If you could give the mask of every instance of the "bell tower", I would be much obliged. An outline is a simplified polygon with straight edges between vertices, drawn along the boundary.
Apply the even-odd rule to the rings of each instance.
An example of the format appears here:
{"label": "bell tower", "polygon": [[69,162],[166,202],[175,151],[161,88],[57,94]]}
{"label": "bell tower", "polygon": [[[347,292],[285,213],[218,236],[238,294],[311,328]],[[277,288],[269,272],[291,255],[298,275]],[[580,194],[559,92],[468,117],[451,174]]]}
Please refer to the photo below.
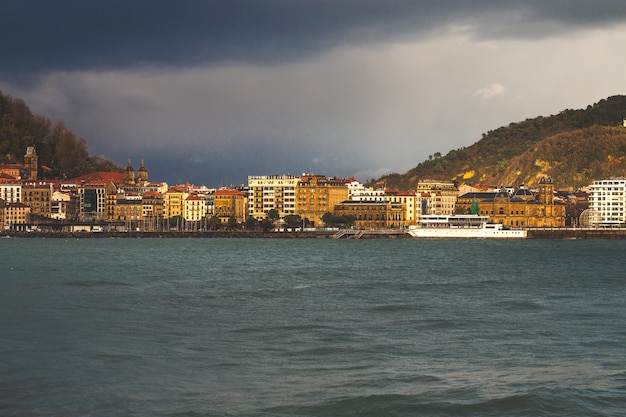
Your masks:
{"label": "bell tower", "polygon": [[548,205],[554,205],[554,186],[553,181],[551,177],[541,177],[539,183],[539,193],[538,197],[541,204]]}
{"label": "bell tower", "polygon": [[131,160],[129,157],[128,161],[128,165],[125,170],[124,180],[124,184],[127,185],[135,185],[135,173],[134,169],[131,164]]}
{"label": "bell tower", "polygon": [[138,175],[137,182],[141,184],[144,184],[148,182],[148,171],[144,164],[144,160],[142,159],[140,168],[138,170]]}
{"label": "bell tower", "polygon": [[38,172],[38,157],[34,146],[29,146],[26,153],[24,157],[24,167],[28,174],[28,180],[32,181],[37,180]]}

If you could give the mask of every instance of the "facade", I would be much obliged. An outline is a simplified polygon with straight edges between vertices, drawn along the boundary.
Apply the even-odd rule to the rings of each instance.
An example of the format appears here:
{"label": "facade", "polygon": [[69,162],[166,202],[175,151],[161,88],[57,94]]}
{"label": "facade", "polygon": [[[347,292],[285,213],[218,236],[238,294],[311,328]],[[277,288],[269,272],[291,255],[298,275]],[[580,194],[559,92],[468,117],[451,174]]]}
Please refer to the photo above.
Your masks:
{"label": "facade", "polygon": [[184,213],[184,203],[189,194],[189,193],[179,190],[175,188],[170,188],[164,195],[164,218],[169,219],[180,216],[182,217]]}
{"label": "facade", "polygon": [[589,193],[589,209],[595,213],[593,224],[617,225],[626,223],[626,178],[622,177],[612,177],[608,179],[596,181],[590,186]]}
{"label": "facade", "polygon": [[296,187],[301,178],[294,176],[286,175],[274,176],[248,176],[248,215],[258,220],[262,220],[266,218],[267,214],[270,210],[277,210],[280,219],[288,215],[296,215]]}
{"label": "facade", "polygon": [[20,179],[21,172],[24,168],[23,165],[15,164],[0,164],[0,174],[3,174],[14,180],[16,180]]}
{"label": "facade", "polygon": [[6,202],[21,202],[21,192],[22,188],[21,183],[17,182],[7,182],[3,183],[0,183],[0,199],[2,199]]}
{"label": "facade", "polygon": [[31,209],[28,205],[18,202],[6,203],[0,199],[0,225],[2,230],[8,230],[21,231],[25,230],[27,224],[30,220],[30,215]]}
{"label": "facade", "polygon": [[406,211],[404,205],[387,201],[359,201],[347,200],[335,205],[334,214],[341,216],[354,216],[355,220],[355,227],[359,229],[376,229],[399,228],[406,226]]}
{"label": "facade", "polygon": [[301,216],[302,219],[306,219],[314,226],[323,225],[322,216],[327,213],[332,213],[336,204],[348,199],[348,186],[341,180],[336,178],[330,179],[320,175],[303,175],[297,185],[296,190],[296,214]]}
{"label": "facade", "polygon": [[419,180],[416,189],[416,195],[421,195],[428,194],[428,199],[422,199],[421,206],[421,214],[438,215],[450,215],[455,212],[456,202],[458,195],[458,188],[451,182],[432,180]]}
{"label": "facade", "polygon": [[418,203],[418,199],[416,193],[395,191],[386,191],[386,199],[394,204],[400,204],[404,206],[406,211],[405,220],[407,225],[412,225],[416,223],[419,218],[421,214],[421,207]]}
{"label": "facade", "polygon": [[107,219],[107,188],[108,184],[104,183],[92,183],[90,184],[85,184],[78,187],[78,194],[80,203],[79,208],[80,212],[79,216],[79,220],[90,221],[102,221]]}
{"label": "facade", "polygon": [[132,195],[119,193],[115,207],[114,221],[125,223],[127,230],[140,230],[143,225],[143,215],[142,217],[143,205],[142,196],[136,194]]}
{"label": "facade", "polygon": [[188,196],[185,200],[184,205],[184,209],[183,218],[188,222],[199,222],[206,217],[207,211],[206,199],[202,197],[194,194]]}
{"label": "facade", "polygon": [[52,183],[46,182],[35,182],[29,183],[22,183],[22,202],[30,207],[31,211],[30,210],[31,215],[50,218],[52,213],[52,201],[53,187]]}
{"label": "facade", "polygon": [[488,216],[490,222],[503,224],[505,226],[515,228],[560,227],[565,227],[565,205],[554,201],[554,185],[551,177],[541,177],[538,186],[538,191],[536,195],[525,188],[520,188],[512,194],[506,191],[483,193],[469,193],[459,197],[457,204],[460,212]]}
{"label": "facade", "polygon": [[142,198],[142,208],[143,230],[151,231],[160,230],[161,226],[161,221],[164,216],[164,203],[163,194],[155,191],[148,191],[143,193]]}
{"label": "facade", "polygon": [[241,191],[226,189],[220,189],[215,191],[214,196],[214,215],[220,219],[221,223],[225,224],[228,223],[231,218],[235,218],[237,222],[241,223],[245,222],[248,206],[245,195]]}
{"label": "facade", "polygon": [[64,192],[56,190],[52,193],[51,210],[51,218],[57,220],[64,220],[68,219],[68,212],[70,208],[71,200],[71,196],[69,192]]}

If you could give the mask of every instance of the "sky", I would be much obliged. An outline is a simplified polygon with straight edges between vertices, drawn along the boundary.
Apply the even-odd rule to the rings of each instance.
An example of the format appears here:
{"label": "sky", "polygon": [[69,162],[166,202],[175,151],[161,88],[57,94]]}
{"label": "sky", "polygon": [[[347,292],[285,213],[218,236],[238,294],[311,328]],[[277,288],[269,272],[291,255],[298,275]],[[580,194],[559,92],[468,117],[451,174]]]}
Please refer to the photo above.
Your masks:
{"label": "sky", "polygon": [[483,134],[510,123],[584,107],[610,96],[626,93],[626,8],[622,0],[431,0],[240,0],[175,2],[158,0],[0,0],[0,92],[24,100],[34,113],[62,122],[86,141],[91,155],[102,155],[125,167],[129,158],[136,170],[143,158],[152,180],[222,187],[246,183],[249,175],[297,175],[309,173],[367,180],[391,173],[404,173],[437,152],[443,155],[479,141]]}

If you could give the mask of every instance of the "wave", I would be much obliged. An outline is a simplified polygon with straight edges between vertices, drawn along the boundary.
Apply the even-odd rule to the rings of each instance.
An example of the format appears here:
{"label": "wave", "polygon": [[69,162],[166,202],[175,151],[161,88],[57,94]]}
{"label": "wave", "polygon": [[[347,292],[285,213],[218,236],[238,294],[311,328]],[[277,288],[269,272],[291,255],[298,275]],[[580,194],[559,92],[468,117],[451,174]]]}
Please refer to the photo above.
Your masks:
{"label": "wave", "polygon": [[314,405],[277,407],[264,410],[255,416],[334,416],[339,417],[346,416],[372,417],[387,416],[403,417],[426,416],[454,417],[463,416],[525,417],[530,416],[557,417],[575,415],[591,415],[614,416],[622,415],[623,407],[626,400],[623,395],[619,398],[612,398],[592,390],[538,390],[533,392],[512,395],[499,398],[483,399],[470,399],[460,400],[450,393],[446,396],[433,397],[427,394],[409,395],[387,394],[341,398]]}

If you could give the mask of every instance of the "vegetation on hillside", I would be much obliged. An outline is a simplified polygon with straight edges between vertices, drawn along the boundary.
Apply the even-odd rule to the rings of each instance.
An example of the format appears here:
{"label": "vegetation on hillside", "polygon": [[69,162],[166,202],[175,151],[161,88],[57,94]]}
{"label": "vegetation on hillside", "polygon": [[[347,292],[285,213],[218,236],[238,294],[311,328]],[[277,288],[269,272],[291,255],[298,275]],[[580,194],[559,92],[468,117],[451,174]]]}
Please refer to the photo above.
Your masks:
{"label": "vegetation on hillside", "polygon": [[518,185],[522,183],[533,186],[541,176],[547,175],[552,177],[557,187],[571,187],[575,188],[589,184],[595,180],[612,176],[624,175],[626,167],[626,128],[621,127],[626,113],[626,96],[613,96],[580,110],[565,110],[556,115],[529,119],[487,132],[479,141],[469,147],[453,150],[443,157],[437,153],[404,174],[393,174],[382,177],[375,183],[384,184],[389,188],[412,189],[421,178],[456,181],[463,184]]}
{"label": "vegetation on hillside", "polygon": [[68,129],[63,121],[52,122],[45,117],[33,114],[24,101],[0,93],[0,163],[12,163],[21,164],[28,146],[34,146],[38,156],[40,167],[44,166],[48,169],[39,169],[40,175],[46,178],[71,178],[96,171],[122,171],[120,167],[107,158],[89,155],[87,148],[87,140],[77,137],[75,133]]}

